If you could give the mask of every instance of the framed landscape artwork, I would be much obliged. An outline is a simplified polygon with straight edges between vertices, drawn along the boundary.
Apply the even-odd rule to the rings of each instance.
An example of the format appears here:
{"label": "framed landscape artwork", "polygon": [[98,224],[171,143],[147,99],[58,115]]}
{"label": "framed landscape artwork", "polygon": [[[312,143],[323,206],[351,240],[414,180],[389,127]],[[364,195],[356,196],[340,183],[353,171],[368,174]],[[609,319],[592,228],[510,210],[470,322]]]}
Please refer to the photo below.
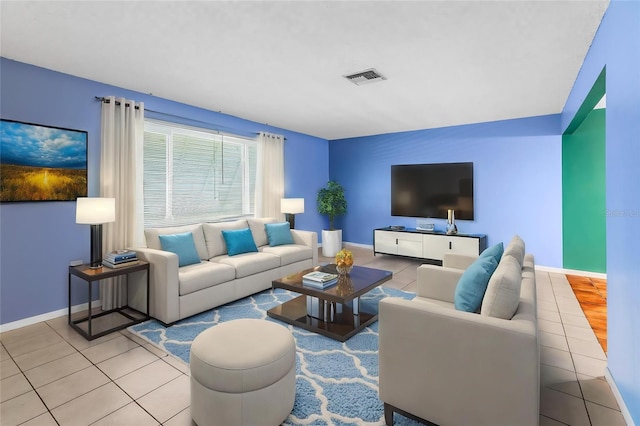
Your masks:
{"label": "framed landscape artwork", "polygon": [[63,201],[74,201],[79,197],[87,197],[87,151],[88,135],[86,131],[61,128],[1,119],[0,124],[0,202]]}

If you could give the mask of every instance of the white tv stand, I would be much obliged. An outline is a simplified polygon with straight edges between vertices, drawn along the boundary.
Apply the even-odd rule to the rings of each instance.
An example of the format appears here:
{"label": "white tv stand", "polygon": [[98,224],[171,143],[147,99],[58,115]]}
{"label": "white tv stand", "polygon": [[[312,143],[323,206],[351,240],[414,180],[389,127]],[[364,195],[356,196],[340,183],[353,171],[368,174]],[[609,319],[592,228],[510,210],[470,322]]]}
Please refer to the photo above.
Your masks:
{"label": "white tv stand", "polygon": [[425,259],[441,265],[445,253],[454,253],[478,256],[486,247],[486,235],[478,234],[464,234],[448,235],[444,232],[432,231],[423,231],[412,228],[408,228],[401,230],[394,230],[387,228],[374,229],[374,255],[378,253]]}

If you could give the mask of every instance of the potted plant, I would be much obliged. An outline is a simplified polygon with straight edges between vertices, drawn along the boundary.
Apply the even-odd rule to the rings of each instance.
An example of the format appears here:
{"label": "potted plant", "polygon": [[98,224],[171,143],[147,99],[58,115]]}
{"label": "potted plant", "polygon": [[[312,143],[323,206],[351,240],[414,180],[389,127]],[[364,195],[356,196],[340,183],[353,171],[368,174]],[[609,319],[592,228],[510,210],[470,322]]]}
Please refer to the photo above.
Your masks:
{"label": "potted plant", "polygon": [[318,213],[329,216],[329,230],[322,230],[322,244],[323,256],[328,257],[334,257],[342,247],[342,229],[334,229],[334,220],[336,216],[342,215],[347,212],[347,202],[345,198],[343,186],[333,181],[329,181],[326,187],[320,189],[317,198],[317,203]]}

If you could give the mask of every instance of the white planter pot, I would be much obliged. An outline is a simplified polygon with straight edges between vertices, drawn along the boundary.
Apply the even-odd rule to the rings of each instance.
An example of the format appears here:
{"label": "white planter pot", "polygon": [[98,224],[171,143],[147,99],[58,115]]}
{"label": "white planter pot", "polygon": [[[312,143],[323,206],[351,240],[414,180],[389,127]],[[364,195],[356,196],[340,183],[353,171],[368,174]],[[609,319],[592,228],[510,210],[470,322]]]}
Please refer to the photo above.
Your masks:
{"label": "white planter pot", "polygon": [[342,248],[342,230],[340,229],[338,230],[322,230],[322,253],[324,257],[334,257]]}

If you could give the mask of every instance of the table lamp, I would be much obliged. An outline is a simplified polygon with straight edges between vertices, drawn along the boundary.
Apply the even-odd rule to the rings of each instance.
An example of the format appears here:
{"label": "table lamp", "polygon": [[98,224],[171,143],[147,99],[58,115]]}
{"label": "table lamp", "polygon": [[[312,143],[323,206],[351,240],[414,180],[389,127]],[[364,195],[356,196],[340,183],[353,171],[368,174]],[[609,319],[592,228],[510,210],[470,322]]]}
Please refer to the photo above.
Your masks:
{"label": "table lamp", "polygon": [[76,223],[81,224],[91,224],[91,253],[90,268],[95,269],[102,267],[102,224],[115,221],[115,198],[87,197],[78,197],[76,208]]}
{"label": "table lamp", "polygon": [[290,223],[290,228],[293,229],[295,228],[295,214],[304,213],[304,198],[281,198],[281,213],[285,213],[286,220]]}

